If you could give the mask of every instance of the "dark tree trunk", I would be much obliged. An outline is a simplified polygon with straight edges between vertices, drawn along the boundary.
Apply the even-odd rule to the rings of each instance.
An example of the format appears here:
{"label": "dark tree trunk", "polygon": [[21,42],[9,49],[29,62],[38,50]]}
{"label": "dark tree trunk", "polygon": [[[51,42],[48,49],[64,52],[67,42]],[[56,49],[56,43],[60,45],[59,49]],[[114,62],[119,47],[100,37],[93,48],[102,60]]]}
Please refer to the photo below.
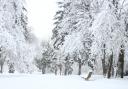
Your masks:
{"label": "dark tree trunk", "polygon": [[81,69],[82,65],[80,64],[79,63],[79,68],[78,75],[81,75]]}
{"label": "dark tree trunk", "polygon": [[102,65],[103,71],[103,75],[106,76],[107,71],[106,67],[105,58],[106,55],[105,50],[105,43],[103,46],[103,54]]}
{"label": "dark tree trunk", "polygon": [[123,78],[124,68],[124,49],[122,49],[123,47],[121,45],[121,49],[119,54],[118,67],[118,72],[117,72],[120,77]]}
{"label": "dark tree trunk", "polygon": [[[0,62],[0,73],[3,73],[3,68],[6,57],[6,55]],[[1,59],[1,55],[0,53],[0,57]]]}
{"label": "dark tree trunk", "polygon": [[0,67],[1,71],[0,69],[0,73],[3,73],[3,64],[1,64]]}
{"label": "dark tree trunk", "polygon": [[106,76],[106,68],[105,61],[106,60],[102,59],[102,65],[103,71],[103,75]]}
{"label": "dark tree trunk", "polygon": [[44,64],[42,68],[42,74],[45,74],[46,70],[46,64]]}
{"label": "dark tree trunk", "polygon": [[78,75],[81,75],[81,71],[82,65],[80,58],[78,61],[79,61],[78,73]]}
{"label": "dark tree trunk", "polygon": [[65,67],[64,75],[67,75],[68,73],[67,67],[66,69]]}
{"label": "dark tree trunk", "polygon": [[58,65],[60,76],[62,73],[62,64],[60,64]]}
{"label": "dark tree trunk", "polygon": [[58,70],[56,65],[55,68],[55,75],[57,75],[57,70]]}
{"label": "dark tree trunk", "polygon": [[110,56],[108,68],[108,71],[107,78],[110,78],[112,74],[112,70],[113,60],[113,54],[111,55]]}
{"label": "dark tree trunk", "polygon": [[66,61],[65,66],[64,75],[67,75],[68,73],[68,66]]}

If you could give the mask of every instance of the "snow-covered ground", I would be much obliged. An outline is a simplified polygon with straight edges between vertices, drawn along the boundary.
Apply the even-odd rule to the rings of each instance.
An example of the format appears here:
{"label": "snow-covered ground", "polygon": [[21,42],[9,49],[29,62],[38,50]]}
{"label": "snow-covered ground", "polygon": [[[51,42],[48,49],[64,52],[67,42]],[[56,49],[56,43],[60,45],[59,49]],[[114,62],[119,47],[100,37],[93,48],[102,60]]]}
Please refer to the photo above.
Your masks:
{"label": "snow-covered ground", "polygon": [[11,75],[7,74],[4,74],[0,75],[0,89],[128,89],[128,79],[127,77],[123,79],[107,79],[100,76],[94,76],[89,80],[91,81],[86,81],[79,76],[75,75],[67,76],[56,76],[51,74],[47,75],[42,75],[36,74],[32,75],[22,74],[17,74]]}

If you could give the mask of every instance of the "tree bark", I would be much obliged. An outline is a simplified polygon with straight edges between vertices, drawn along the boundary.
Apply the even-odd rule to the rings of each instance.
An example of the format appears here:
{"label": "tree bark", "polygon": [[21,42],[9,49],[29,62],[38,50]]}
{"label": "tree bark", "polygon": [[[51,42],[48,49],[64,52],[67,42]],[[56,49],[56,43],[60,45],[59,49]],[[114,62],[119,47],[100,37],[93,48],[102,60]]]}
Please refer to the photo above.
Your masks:
{"label": "tree bark", "polygon": [[107,71],[106,67],[105,58],[106,55],[105,50],[105,43],[103,46],[103,54],[102,65],[103,71],[103,75],[106,76]]}
{"label": "tree bark", "polygon": [[45,74],[46,70],[46,64],[44,64],[42,68],[42,74]]}
{"label": "tree bark", "polygon": [[57,75],[57,70],[58,70],[56,65],[55,68],[55,75]]}
{"label": "tree bark", "polygon": [[68,73],[68,63],[66,61],[65,66],[64,75],[67,75]]}
{"label": "tree bark", "polygon": [[118,72],[117,72],[120,77],[123,78],[124,74],[123,76],[124,70],[124,49],[122,49],[123,47],[121,45],[121,49],[119,54],[118,67]]}
{"label": "tree bark", "polygon": [[112,74],[112,70],[113,60],[113,55],[114,54],[110,55],[109,64],[108,69],[108,73],[107,78],[110,78]]}
{"label": "tree bark", "polygon": [[80,58],[78,61],[79,61],[78,73],[78,75],[81,75],[81,71],[82,65]]}
{"label": "tree bark", "polygon": [[3,73],[3,65],[4,64],[0,65],[0,70],[1,68],[0,73]]}
{"label": "tree bark", "polygon": [[68,68],[65,68],[64,75],[67,75],[68,70],[66,69]]}

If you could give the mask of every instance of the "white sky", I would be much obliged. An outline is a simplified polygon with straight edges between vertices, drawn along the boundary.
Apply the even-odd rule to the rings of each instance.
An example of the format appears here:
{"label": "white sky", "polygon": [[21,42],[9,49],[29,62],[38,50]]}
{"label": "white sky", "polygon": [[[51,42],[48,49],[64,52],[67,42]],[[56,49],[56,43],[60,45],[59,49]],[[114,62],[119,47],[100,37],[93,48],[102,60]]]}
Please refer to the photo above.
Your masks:
{"label": "white sky", "polygon": [[55,13],[57,9],[57,6],[56,1],[58,0],[26,0],[28,8],[28,15],[30,24],[34,30],[34,34],[41,40],[49,40],[51,38],[52,34],[52,29],[54,28],[53,25],[54,20],[53,22],[53,20]]}

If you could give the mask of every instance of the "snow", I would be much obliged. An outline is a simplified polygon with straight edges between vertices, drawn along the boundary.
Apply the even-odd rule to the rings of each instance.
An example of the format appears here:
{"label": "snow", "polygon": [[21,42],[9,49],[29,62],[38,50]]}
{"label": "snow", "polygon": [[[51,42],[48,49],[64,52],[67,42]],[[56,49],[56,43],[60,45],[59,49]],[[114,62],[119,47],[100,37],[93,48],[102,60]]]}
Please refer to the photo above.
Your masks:
{"label": "snow", "polygon": [[98,75],[92,76],[93,77],[89,80],[91,81],[86,81],[79,76],[77,75],[65,76],[61,76],[57,75],[57,76],[50,74],[45,75],[35,74],[30,74],[32,75],[28,74],[1,74],[0,77],[0,89],[128,89],[127,83],[128,81],[128,77],[126,77],[123,79],[109,79],[103,78],[103,77]]}

